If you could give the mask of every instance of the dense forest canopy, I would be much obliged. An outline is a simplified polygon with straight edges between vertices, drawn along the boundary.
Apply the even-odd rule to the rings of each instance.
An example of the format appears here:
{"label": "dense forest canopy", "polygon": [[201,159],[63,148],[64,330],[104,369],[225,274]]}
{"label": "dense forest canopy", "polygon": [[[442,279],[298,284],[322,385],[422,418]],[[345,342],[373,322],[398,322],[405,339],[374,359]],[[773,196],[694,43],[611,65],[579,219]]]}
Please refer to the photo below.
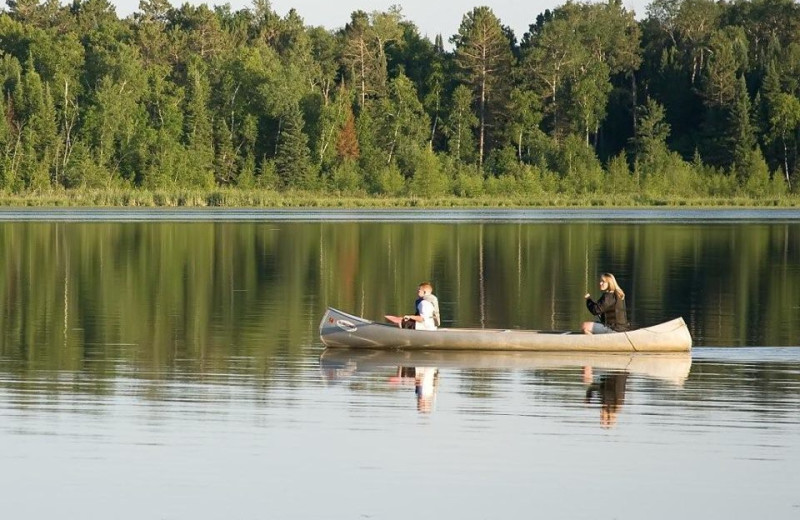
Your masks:
{"label": "dense forest canopy", "polygon": [[793,0],[654,0],[640,21],[617,0],[601,3],[568,2],[531,20],[528,32],[517,36],[486,6],[467,11],[456,34],[427,39],[397,7],[384,12],[352,12],[349,24],[337,30],[306,26],[297,11],[278,17],[267,0],[256,0],[250,8],[234,11],[228,6],[172,6],[165,0],[141,0],[139,11],[121,20],[108,0],[77,0],[63,7],[58,0],[9,0],[0,17],[0,72],[4,118],[0,119],[0,188],[15,194],[62,188],[139,187],[153,189],[236,187],[418,195],[476,195],[505,192],[583,194],[648,192],[681,195],[778,196],[795,190],[800,131],[800,7]]}

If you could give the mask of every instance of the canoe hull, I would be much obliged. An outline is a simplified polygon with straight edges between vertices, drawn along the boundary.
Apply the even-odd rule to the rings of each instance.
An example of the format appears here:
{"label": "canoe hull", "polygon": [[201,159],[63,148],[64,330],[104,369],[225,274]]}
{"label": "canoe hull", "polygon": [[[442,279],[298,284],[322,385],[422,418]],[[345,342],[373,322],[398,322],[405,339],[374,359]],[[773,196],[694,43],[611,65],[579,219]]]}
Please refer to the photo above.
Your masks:
{"label": "canoe hull", "polygon": [[320,338],[324,345],[331,348],[349,348],[425,350],[541,351],[638,352],[687,352],[691,350],[692,339],[684,320],[679,318],[657,325],[624,332],[597,335],[505,329],[470,329],[442,328],[436,331],[429,331],[402,329],[395,325],[374,322],[329,307],[320,324]]}

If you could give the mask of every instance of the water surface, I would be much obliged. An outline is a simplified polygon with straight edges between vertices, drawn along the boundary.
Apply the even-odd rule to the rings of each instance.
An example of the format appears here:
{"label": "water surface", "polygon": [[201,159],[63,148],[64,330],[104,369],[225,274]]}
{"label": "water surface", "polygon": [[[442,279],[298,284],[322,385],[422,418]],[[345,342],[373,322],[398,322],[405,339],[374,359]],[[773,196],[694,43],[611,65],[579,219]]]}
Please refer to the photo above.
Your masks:
{"label": "water surface", "polygon": [[[796,518],[800,511],[796,469],[800,464],[800,317],[800,220],[792,213],[723,213],[703,219],[656,218],[644,211],[598,221],[596,213],[548,212],[549,217],[448,218],[359,221],[339,212],[315,219],[271,217],[238,218],[235,212],[193,212],[179,222],[121,212],[98,219],[96,212],[70,213],[40,221],[26,211],[0,224],[0,486],[6,513],[16,518],[404,518],[413,513],[422,517],[699,518]],[[403,356],[322,351],[316,326],[327,304],[375,319],[388,312],[408,312],[419,280],[434,281],[447,325],[476,327],[571,328],[588,318],[581,297],[605,270],[614,272],[628,293],[633,321],[650,324],[679,314],[688,321],[697,346],[689,357],[450,355]]]}

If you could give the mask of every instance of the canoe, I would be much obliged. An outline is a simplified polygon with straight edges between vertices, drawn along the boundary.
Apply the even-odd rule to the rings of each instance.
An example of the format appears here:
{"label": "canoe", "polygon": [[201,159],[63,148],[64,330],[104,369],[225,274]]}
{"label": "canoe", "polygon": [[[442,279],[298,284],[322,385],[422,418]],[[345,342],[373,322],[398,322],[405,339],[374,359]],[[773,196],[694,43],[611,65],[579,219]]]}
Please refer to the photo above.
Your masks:
{"label": "canoe", "polygon": [[567,331],[538,331],[534,330],[443,328],[433,331],[403,329],[395,325],[372,321],[329,307],[320,322],[319,330],[321,342],[328,348],[345,348],[447,350],[539,351],[647,352],[687,352],[691,350],[692,340],[686,323],[680,317],[660,324],[625,332],[591,335]]}
{"label": "canoe", "polygon": [[345,378],[356,372],[378,372],[386,368],[426,366],[442,369],[495,370],[558,370],[588,367],[602,371],[623,372],[682,386],[690,373],[693,356],[688,352],[650,353],[549,352],[492,352],[395,350],[350,349],[344,348],[326,348],[320,356],[320,367],[329,379]]}

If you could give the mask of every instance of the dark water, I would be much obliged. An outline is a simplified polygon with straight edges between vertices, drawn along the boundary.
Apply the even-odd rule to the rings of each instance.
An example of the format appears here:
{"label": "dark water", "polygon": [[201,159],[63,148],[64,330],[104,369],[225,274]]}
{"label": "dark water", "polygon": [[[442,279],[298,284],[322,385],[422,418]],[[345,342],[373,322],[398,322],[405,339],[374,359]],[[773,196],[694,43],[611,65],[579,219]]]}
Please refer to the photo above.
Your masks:
{"label": "dark water", "polygon": [[[792,212],[669,213],[498,213],[484,222],[472,212],[392,214],[361,223],[345,213],[313,214],[211,212],[161,213],[62,212],[42,222],[25,212],[6,214],[0,228],[0,495],[8,518],[290,518],[489,518],[531,516],[550,518],[800,518],[800,347],[800,219]],[[680,315],[689,323],[697,346],[690,356],[425,355],[322,353],[316,326],[327,304],[375,319],[388,312],[408,312],[419,280],[434,281],[447,325],[476,327],[573,328],[588,317],[581,298],[602,271],[613,271],[627,292],[632,320],[643,325]]]}

